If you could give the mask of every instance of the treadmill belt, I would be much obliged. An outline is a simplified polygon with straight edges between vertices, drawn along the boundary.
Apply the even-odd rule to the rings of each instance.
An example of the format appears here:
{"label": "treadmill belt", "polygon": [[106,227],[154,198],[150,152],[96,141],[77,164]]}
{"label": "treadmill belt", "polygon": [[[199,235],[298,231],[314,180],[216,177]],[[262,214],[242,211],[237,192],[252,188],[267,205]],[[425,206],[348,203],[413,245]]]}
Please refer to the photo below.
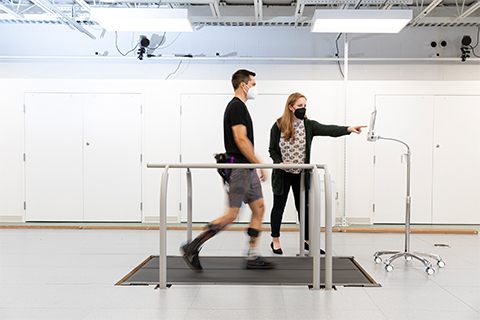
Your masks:
{"label": "treadmill belt", "polygon": [[[236,257],[204,256],[200,257],[204,272],[198,273],[191,270],[180,256],[167,256],[167,285],[205,285],[209,284],[240,285],[306,285],[311,286],[313,282],[313,257],[267,257],[267,259],[279,263],[275,269],[262,270],[254,269],[245,269],[245,257]],[[338,257],[333,257],[333,286],[379,286],[354,259],[354,257]],[[115,285],[157,285],[159,281],[159,256],[150,256]],[[324,285],[324,270],[325,260],[321,258],[321,268],[320,275],[321,285]]]}

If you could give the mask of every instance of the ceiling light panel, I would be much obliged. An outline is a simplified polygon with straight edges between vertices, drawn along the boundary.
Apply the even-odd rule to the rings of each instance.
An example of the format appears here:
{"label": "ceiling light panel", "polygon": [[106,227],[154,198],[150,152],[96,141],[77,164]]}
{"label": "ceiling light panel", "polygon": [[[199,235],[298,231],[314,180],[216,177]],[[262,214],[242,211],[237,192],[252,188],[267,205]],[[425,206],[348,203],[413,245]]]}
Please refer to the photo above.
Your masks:
{"label": "ceiling light panel", "polygon": [[412,10],[316,10],[312,20],[312,25],[311,32],[334,33],[398,33],[412,20]]}
{"label": "ceiling light panel", "polygon": [[93,8],[92,6],[91,11],[90,20],[95,21],[108,31],[145,31],[188,32],[194,31],[189,14],[187,9],[153,8]]}

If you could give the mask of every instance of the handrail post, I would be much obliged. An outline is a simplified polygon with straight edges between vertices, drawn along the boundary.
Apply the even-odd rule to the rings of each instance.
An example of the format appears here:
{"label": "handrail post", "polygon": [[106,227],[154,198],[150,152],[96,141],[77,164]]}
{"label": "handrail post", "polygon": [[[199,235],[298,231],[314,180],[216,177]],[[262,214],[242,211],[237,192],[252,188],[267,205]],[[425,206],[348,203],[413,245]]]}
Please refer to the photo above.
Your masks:
{"label": "handrail post", "polygon": [[315,164],[314,171],[314,202],[314,206],[313,223],[314,227],[313,238],[313,242],[314,243],[310,242],[311,248],[310,254],[313,250],[313,290],[320,290],[320,227],[320,215],[319,196],[320,196],[319,192],[318,169]]}
{"label": "handrail post", "polygon": [[333,275],[332,246],[332,205],[331,201],[332,197],[330,186],[331,188],[331,181],[330,176],[327,165],[324,165],[324,172],[325,194],[325,249],[326,253],[325,256],[325,290],[332,290]]}
{"label": "handrail post", "polygon": [[308,202],[309,202],[308,206],[309,224],[309,232],[310,238],[309,240],[313,239],[311,238],[314,233],[313,220],[314,210],[314,206],[313,202],[315,198],[314,193],[314,184],[313,177],[314,171],[313,169],[309,169],[310,178],[309,195]]}
{"label": "handrail post", "polygon": [[304,170],[302,170],[300,180],[300,203],[299,220],[300,224],[299,245],[299,256],[303,257],[304,255],[305,257],[305,250],[304,246],[306,227],[305,220],[306,222],[305,215],[305,175]]}
{"label": "handrail post", "polygon": [[166,236],[167,228],[166,223],[167,201],[167,195],[168,171],[170,166],[167,164],[162,175],[160,193],[160,217],[159,231],[160,235],[159,240],[159,289],[166,289],[167,283],[167,255]]}
{"label": "handrail post", "polygon": [[190,168],[187,168],[186,176],[187,178],[187,238],[189,243],[192,239],[192,225],[193,213],[193,209],[192,202],[193,204],[192,185],[192,180]]}

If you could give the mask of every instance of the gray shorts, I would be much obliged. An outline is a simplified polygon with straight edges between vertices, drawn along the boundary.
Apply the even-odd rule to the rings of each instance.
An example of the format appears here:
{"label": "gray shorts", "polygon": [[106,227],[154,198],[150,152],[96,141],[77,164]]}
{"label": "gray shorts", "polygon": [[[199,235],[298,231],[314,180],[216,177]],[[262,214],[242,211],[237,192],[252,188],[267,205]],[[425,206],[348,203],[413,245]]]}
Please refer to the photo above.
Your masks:
{"label": "gray shorts", "polygon": [[263,196],[261,185],[256,170],[246,169],[233,169],[231,175],[228,192],[229,202],[230,207],[241,207],[242,202],[249,203],[253,202],[264,197]]}

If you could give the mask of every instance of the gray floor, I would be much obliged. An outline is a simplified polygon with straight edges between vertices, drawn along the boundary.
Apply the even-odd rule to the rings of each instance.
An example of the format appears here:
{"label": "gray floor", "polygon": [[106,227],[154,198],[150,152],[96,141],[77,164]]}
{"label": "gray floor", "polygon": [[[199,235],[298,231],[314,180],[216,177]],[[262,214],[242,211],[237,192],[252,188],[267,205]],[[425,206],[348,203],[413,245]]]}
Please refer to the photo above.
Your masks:
{"label": "gray floor", "polygon": [[[150,255],[158,253],[158,231],[100,230],[0,229],[0,319],[276,319],[433,319],[480,319],[480,237],[476,235],[457,235],[415,234],[411,236],[412,249],[440,254],[448,265],[429,277],[419,262],[398,260],[392,273],[386,273],[382,266],[374,264],[372,254],[378,250],[403,248],[403,234],[368,234],[334,233],[334,255],[353,256],[382,287],[355,288],[338,287],[337,291],[309,291],[306,287],[290,286],[175,286],[167,290],[155,290],[153,286],[114,286],[114,284]],[[247,239],[243,232],[227,231],[212,239],[201,252],[206,255],[243,255]],[[284,232],[281,237],[284,254],[295,255],[298,233]],[[186,236],[184,231],[168,231],[168,254],[177,254],[178,246]],[[271,256],[269,233],[264,231],[261,246],[263,256]],[[448,249],[434,248],[433,243],[446,243],[452,246]]]}

